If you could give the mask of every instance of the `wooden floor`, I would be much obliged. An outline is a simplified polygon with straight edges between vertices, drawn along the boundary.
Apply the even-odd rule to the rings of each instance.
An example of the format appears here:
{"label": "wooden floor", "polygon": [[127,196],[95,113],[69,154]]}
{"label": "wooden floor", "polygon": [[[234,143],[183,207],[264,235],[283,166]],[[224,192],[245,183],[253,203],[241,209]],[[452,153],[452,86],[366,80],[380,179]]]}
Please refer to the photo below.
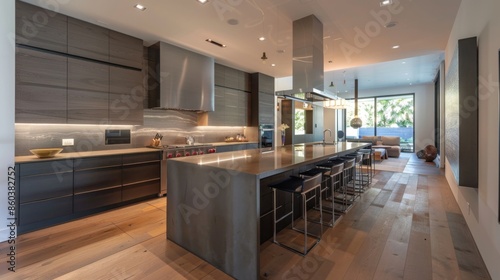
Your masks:
{"label": "wooden floor", "polygon": [[[469,279],[490,279],[463,217],[443,175],[427,175],[429,166],[422,165],[422,176],[418,171],[418,162],[414,162],[412,169],[416,174],[378,171],[371,186],[336,226],[325,231],[321,242],[304,258],[268,241],[261,246],[261,279]],[[7,270],[6,256],[9,243],[0,243],[0,279],[227,279],[231,278],[187,251],[166,240],[166,198],[160,198],[69,223],[22,235],[17,240],[16,273]]]}

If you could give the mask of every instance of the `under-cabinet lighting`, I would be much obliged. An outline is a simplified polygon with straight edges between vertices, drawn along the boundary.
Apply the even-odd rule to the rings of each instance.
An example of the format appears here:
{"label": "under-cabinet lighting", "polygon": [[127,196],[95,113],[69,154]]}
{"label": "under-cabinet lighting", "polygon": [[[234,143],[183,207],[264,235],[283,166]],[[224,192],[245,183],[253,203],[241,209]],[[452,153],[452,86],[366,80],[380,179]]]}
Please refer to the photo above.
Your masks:
{"label": "under-cabinet lighting", "polygon": [[392,46],[393,49],[397,49],[401,46],[397,45]]}
{"label": "under-cabinet lighting", "polygon": [[143,11],[147,8],[146,7],[140,4],[136,4],[134,7],[142,11]]}
{"label": "under-cabinet lighting", "polygon": [[243,156],[236,157],[232,156],[227,158],[222,158],[224,159],[217,158],[217,160],[210,161],[206,161],[200,160],[201,161],[197,164],[199,165],[203,165],[207,164],[218,163],[228,161],[233,161],[239,159],[244,159],[252,157],[249,155],[245,155]]}
{"label": "under-cabinet lighting", "polygon": [[208,0],[197,0],[199,3],[204,4],[208,2]]}

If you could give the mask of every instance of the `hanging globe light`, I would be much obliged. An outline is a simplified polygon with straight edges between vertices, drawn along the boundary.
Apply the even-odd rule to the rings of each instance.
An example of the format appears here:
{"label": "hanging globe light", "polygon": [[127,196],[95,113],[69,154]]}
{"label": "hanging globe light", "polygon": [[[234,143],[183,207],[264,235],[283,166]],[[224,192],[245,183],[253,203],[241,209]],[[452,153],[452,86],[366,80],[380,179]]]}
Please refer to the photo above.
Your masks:
{"label": "hanging globe light", "polygon": [[354,118],[350,121],[350,126],[355,129],[357,129],[361,127],[362,125],[362,120],[359,118],[358,113],[358,79],[355,79],[355,88],[354,92],[355,104]]}

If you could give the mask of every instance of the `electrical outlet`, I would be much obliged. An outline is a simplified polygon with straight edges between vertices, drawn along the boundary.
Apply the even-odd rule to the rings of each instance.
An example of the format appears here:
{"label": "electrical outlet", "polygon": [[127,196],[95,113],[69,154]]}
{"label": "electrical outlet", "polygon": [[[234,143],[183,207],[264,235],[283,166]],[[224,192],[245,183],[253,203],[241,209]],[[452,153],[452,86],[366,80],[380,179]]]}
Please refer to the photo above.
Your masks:
{"label": "electrical outlet", "polygon": [[62,146],[73,146],[74,144],[74,139],[62,139]]}

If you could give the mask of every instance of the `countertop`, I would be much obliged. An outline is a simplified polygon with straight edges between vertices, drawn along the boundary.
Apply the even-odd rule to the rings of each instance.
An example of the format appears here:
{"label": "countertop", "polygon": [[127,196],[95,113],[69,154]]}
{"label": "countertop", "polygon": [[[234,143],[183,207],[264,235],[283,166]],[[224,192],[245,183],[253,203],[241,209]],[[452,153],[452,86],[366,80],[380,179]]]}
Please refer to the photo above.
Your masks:
{"label": "countertop", "polygon": [[115,155],[128,154],[150,152],[158,152],[162,149],[154,149],[144,147],[146,148],[134,148],[124,149],[102,150],[97,151],[75,152],[63,152],[58,154],[54,157],[50,158],[38,158],[34,155],[24,156],[15,156],[15,163],[21,163],[38,162],[54,160],[68,159],[88,157],[104,156]]}
{"label": "countertop", "polygon": [[263,178],[277,174],[304,164],[325,160],[336,154],[342,153],[342,154],[351,152],[369,145],[368,143],[347,143],[343,142],[335,145],[330,144],[324,145],[320,143],[312,143],[292,145],[280,146],[274,150],[256,149],[219,153],[196,156],[177,158],[171,160],[195,164],[202,166],[216,167],[254,175]]}

